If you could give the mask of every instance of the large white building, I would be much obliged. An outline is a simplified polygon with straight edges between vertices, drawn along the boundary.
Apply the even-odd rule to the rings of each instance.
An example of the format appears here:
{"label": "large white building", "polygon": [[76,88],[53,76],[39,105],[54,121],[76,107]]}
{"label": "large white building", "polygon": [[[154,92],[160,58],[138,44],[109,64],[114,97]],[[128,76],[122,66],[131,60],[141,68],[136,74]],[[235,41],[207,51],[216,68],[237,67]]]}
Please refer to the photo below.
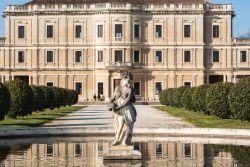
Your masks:
{"label": "large white building", "polygon": [[234,82],[243,77],[250,75],[250,41],[246,39],[232,39],[232,24],[234,13],[231,4],[213,4],[204,0],[70,0],[34,0],[29,3],[18,6],[11,5],[6,7],[4,14],[6,29],[6,37],[1,39],[0,50],[0,80],[5,81],[15,79],[20,79],[35,85],[51,85],[78,90],[80,101],[93,99],[93,95],[101,94],[107,99],[112,95],[113,89],[119,81],[120,73],[127,70],[131,71],[134,76],[134,86],[137,98],[143,100],[157,100],[159,93],[162,89],[185,85],[190,86],[198,86],[205,83],[212,83],[220,81]]}

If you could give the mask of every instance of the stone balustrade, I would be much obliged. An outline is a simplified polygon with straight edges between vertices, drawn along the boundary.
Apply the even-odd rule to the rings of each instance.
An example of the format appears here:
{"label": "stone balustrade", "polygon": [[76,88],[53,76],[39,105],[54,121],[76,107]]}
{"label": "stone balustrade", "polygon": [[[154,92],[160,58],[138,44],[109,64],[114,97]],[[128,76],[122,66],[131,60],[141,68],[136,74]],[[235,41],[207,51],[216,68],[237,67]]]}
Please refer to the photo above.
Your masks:
{"label": "stone balustrade", "polygon": [[232,9],[232,5],[230,4],[199,4],[144,4],[114,3],[99,3],[95,4],[72,4],[68,5],[64,4],[59,4],[53,5],[55,4],[31,5],[10,5],[6,7],[5,12],[17,12],[48,11],[72,11],[79,10],[83,11],[94,10],[117,9],[122,10],[138,10],[153,11],[157,11],[161,10],[166,11],[174,11],[191,10],[189,11],[196,10],[202,10],[206,9],[212,11],[231,11]]}

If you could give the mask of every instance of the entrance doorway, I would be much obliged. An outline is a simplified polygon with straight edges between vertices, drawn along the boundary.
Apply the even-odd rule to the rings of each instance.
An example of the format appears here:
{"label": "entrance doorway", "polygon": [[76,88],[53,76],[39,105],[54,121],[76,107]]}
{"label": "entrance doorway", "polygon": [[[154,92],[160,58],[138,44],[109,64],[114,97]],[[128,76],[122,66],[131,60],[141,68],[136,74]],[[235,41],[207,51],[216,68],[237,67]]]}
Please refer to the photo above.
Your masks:
{"label": "entrance doorway", "polygon": [[210,75],[209,78],[209,84],[215,84],[213,83],[223,82],[223,75]]}
{"label": "entrance doorway", "polygon": [[28,84],[29,84],[29,76],[14,76],[14,80],[19,80],[23,81]]}
{"label": "entrance doorway", "polygon": [[113,90],[115,90],[115,87],[119,85],[120,85],[120,83],[121,79],[114,79],[113,86]]}

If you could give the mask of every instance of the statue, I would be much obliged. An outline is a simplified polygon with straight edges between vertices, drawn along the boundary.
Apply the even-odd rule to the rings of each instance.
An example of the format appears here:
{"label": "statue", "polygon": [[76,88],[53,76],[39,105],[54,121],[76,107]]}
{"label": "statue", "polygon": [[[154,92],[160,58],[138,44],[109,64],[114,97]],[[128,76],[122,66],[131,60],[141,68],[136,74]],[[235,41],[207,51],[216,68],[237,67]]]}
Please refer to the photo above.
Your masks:
{"label": "statue", "polygon": [[120,85],[115,88],[114,94],[111,98],[109,108],[109,110],[113,111],[114,120],[115,138],[114,142],[111,144],[114,146],[119,145],[128,146],[132,144],[133,127],[136,120],[137,114],[136,110],[133,104],[136,101],[135,98],[134,92],[131,84],[132,84],[133,77],[131,73],[127,72],[126,72],[122,74],[121,79]]}

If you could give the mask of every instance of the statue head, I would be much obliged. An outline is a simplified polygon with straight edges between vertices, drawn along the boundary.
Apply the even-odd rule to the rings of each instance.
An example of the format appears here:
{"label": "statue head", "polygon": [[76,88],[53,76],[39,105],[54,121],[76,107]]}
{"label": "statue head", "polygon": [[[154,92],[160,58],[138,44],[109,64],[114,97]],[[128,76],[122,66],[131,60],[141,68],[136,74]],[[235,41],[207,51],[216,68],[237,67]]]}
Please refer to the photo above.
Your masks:
{"label": "statue head", "polygon": [[124,72],[121,76],[121,86],[125,86],[129,87],[133,86],[130,84],[132,84],[133,76],[130,72]]}

